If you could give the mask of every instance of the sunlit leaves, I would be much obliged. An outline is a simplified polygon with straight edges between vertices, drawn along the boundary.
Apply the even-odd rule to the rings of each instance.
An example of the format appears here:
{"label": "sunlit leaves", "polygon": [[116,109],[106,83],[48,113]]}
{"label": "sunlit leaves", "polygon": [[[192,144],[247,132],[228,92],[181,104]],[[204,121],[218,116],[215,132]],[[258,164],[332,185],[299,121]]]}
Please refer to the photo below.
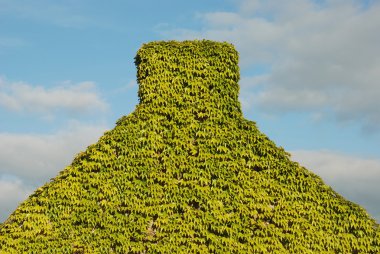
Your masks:
{"label": "sunlit leaves", "polygon": [[360,253],[380,253],[380,228],[362,208],[347,201],[336,193],[317,176],[290,160],[283,148],[277,146],[256,128],[256,124],[243,118],[238,98],[239,86],[238,54],[231,44],[208,41],[188,41],[182,42],[169,41],[147,43],[139,50],[136,59],[140,103],[132,114],[119,119],[115,128],[105,133],[96,144],[89,146],[87,150],[77,155],[71,164],[49,183],[38,189],[0,226],[0,253]]}

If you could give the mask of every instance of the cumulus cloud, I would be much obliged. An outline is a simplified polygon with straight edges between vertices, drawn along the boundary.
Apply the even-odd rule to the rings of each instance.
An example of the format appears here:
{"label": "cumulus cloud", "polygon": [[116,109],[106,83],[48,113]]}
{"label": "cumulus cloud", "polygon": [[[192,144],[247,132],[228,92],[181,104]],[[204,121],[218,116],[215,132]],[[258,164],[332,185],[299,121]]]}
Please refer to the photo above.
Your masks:
{"label": "cumulus cloud", "polygon": [[16,209],[19,203],[26,199],[32,192],[31,188],[25,186],[20,179],[14,179],[10,178],[0,177],[0,205],[1,203],[0,210],[0,222],[4,221],[14,209]]}
{"label": "cumulus cloud", "polygon": [[24,134],[0,133],[0,175],[12,175],[31,184],[41,184],[47,181],[70,163],[77,153],[84,149],[89,145],[96,142],[106,129],[106,126],[91,126],[78,123],[75,123],[65,129],[52,134]]}
{"label": "cumulus cloud", "polygon": [[89,81],[77,83],[76,84],[69,81],[64,82],[56,87],[50,88],[46,88],[42,86],[36,86],[23,82],[8,82],[3,79],[0,79],[0,107],[13,111],[22,111],[48,115],[52,114],[59,109],[71,114],[79,114],[93,112],[105,111],[109,105],[102,99],[95,89],[95,84]]}
{"label": "cumulus cloud", "polygon": [[72,122],[67,126],[58,132],[51,134],[26,134],[0,133],[0,222],[6,219],[9,215],[18,205],[22,201],[38,187],[47,182],[72,162],[73,158],[81,151],[85,150],[88,145],[95,143],[107,128],[104,126],[97,126],[87,125],[77,122]]}
{"label": "cumulus cloud", "polygon": [[289,111],[300,111],[318,113],[330,112],[341,122],[351,121],[360,122],[365,129],[380,131],[380,61],[380,34],[378,30],[380,23],[380,4],[376,2],[356,1],[329,0],[325,1],[299,0],[283,1],[239,0],[236,12],[210,12],[196,15],[205,24],[201,30],[192,30],[179,28],[162,30],[162,35],[179,39],[206,38],[222,41],[230,41],[236,45],[240,53],[242,66],[247,74],[255,66],[264,65],[268,67],[266,73],[256,73],[246,78],[255,78],[255,83],[242,85],[242,98],[246,106],[254,106],[267,113],[278,114]]}
{"label": "cumulus cloud", "polygon": [[380,159],[361,158],[331,151],[308,151],[300,150],[298,151],[291,151],[292,158],[318,175],[322,177],[323,180],[335,190],[346,198],[364,207],[380,223],[380,197],[378,194],[380,191],[379,179],[380,179]]}
{"label": "cumulus cloud", "polygon": [[65,82],[60,86],[48,89],[41,86],[35,86],[22,82],[11,83],[0,78],[0,106],[11,112],[18,112],[31,113],[44,116],[60,115],[63,120],[63,127],[58,131],[47,134],[18,133],[0,132],[0,221],[4,220],[17,206],[23,200],[37,187],[47,182],[66,166],[70,164],[77,153],[83,150],[89,145],[96,142],[106,129],[103,124],[93,125],[85,124],[76,120],[66,118],[62,113],[78,114],[82,117],[84,113],[93,112],[103,112],[107,109],[107,105],[96,92],[94,82],[84,82],[76,84]]}

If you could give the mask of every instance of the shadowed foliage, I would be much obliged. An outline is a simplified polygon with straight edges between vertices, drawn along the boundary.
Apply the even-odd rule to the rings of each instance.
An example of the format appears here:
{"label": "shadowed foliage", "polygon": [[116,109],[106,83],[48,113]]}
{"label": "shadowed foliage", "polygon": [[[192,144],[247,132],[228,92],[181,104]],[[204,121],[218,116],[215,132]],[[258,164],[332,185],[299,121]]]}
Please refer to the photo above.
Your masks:
{"label": "shadowed foliage", "polygon": [[289,154],[276,145],[258,130],[254,122],[244,119],[238,99],[239,89],[238,53],[231,44],[208,41],[148,42],[137,52],[136,61],[140,103],[133,113],[118,120],[115,128],[107,132],[94,144],[81,153],[54,179],[40,188],[18,207],[0,227],[0,253],[376,253],[380,252],[380,231],[378,226],[361,207],[346,200],[329,187],[317,176],[290,159]]}

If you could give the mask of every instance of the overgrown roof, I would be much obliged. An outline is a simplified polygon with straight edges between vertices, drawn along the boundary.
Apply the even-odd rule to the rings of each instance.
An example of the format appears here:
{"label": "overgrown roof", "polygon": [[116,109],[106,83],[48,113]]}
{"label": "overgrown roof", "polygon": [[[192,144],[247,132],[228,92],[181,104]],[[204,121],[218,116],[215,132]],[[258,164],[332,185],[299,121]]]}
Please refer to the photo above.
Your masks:
{"label": "overgrown roof", "polygon": [[133,113],[118,120],[115,128],[107,132],[94,144],[81,153],[54,179],[40,188],[18,207],[0,227],[0,253],[284,253],[380,253],[380,227],[361,207],[346,200],[325,184],[319,177],[290,159],[289,154],[276,145],[258,130],[254,122],[244,119],[238,99],[239,89],[238,53],[231,44],[203,40],[178,42],[153,42],[143,45],[135,57],[140,102]]}

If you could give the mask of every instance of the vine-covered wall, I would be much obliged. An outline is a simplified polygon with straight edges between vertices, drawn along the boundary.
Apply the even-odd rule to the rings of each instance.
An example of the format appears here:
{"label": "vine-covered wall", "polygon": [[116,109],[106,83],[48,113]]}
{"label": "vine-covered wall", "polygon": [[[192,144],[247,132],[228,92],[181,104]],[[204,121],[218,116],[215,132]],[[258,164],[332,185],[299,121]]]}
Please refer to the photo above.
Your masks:
{"label": "vine-covered wall", "polygon": [[119,119],[115,128],[107,132],[94,144],[81,153],[54,179],[40,188],[18,207],[0,227],[0,254],[7,253],[380,253],[380,228],[364,209],[346,200],[334,191],[312,172],[291,161],[288,153],[276,145],[258,130],[254,122],[244,119],[238,99],[239,89],[238,53],[231,44],[203,40],[178,42],[153,42],[143,45],[135,57],[140,102],[133,113]]}

